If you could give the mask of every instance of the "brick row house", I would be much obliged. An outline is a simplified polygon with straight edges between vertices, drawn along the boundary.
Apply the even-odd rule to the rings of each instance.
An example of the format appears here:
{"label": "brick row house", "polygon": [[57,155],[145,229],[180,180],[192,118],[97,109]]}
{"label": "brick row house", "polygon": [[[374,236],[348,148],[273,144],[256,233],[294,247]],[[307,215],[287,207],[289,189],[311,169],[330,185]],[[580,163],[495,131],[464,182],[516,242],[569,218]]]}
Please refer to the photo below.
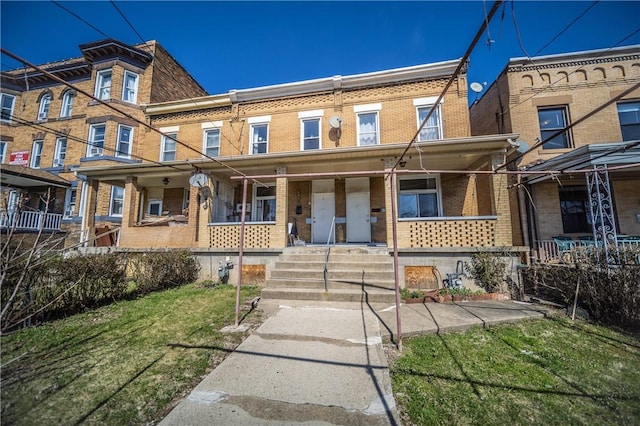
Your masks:
{"label": "brick row house", "polygon": [[[635,88],[640,82],[640,45],[527,58],[513,58],[483,96],[470,107],[471,128],[474,135],[505,133],[517,133],[525,153],[510,168],[530,171],[555,171],[551,174],[525,175],[517,189],[510,192],[511,198],[514,244],[532,246],[534,255],[545,261],[558,256],[558,250],[580,244],[591,244],[602,237],[622,243],[639,239],[640,233],[640,113],[640,88]],[[610,104],[583,121],[577,121],[608,101]],[[605,166],[614,167],[609,172],[594,172]],[[575,122],[575,126],[566,131],[560,131]]]}
{"label": "brick row house", "polygon": [[[397,232],[402,268],[399,275],[429,274],[433,285],[478,249],[519,251],[520,247],[513,247],[506,175],[480,174],[504,163],[518,135],[508,134],[472,137],[469,118],[467,82],[465,67],[439,104],[434,104],[461,61],[449,61],[349,76],[336,76],[149,104],[143,109],[153,129],[141,129],[142,150],[152,162],[112,165],[83,165],[81,173],[93,181],[123,187],[124,197],[120,246],[129,248],[164,247],[188,247],[209,259],[202,262],[205,266],[238,254],[246,176],[244,257],[247,268],[254,267],[264,280],[277,257],[292,244],[382,247],[386,254],[393,247],[390,169],[397,163]],[[400,158],[432,105],[435,109],[412,148]],[[90,190],[86,199],[91,200],[98,196]]]}
{"label": "brick row house", "polygon": [[[39,66],[47,72],[26,68],[2,72],[0,147],[2,174],[2,225],[4,230],[13,225],[21,232],[36,231],[40,223],[29,219],[33,214],[46,217],[45,231],[67,232],[67,245],[73,245],[95,233],[95,229],[118,228],[123,212],[123,188],[104,182],[95,188],[99,195],[93,202],[91,225],[85,220],[87,179],[79,170],[90,165],[108,166],[140,163],[145,154],[140,140],[143,133],[137,120],[146,120],[142,107],[146,104],[206,94],[205,90],[154,40],[134,47],[115,40],[104,40],[79,46],[81,57]],[[123,111],[119,113],[84,95],[81,90]],[[63,85],[49,74],[72,84],[73,88]],[[115,244],[114,235],[99,244]],[[45,198],[49,200],[48,206],[43,204]]]}

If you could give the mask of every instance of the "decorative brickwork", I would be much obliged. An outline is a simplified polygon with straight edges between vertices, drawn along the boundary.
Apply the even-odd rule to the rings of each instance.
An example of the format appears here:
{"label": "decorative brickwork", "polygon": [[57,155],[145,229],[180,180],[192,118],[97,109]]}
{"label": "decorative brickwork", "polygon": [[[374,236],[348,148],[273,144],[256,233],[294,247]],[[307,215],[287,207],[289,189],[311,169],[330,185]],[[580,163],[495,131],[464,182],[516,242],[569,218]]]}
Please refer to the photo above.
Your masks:
{"label": "decorative brickwork", "polygon": [[398,234],[403,237],[399,239],[399,245],[404,248],[454,247],[489,247],[495,245],[496,224],[496,220],[480,220],[457,220],[435,221],[411,222],[402,222],[398,223]]}
{"label": "decorative brickwork", "polygon": [[[218,225],[210,227],[210,248],[239,248],[240,224],[233,225]],[[264,225],[253,225],[245,225],[245,231],[244,248],[271,248],[271,235],[275,230],[275,225],[264,224]]]}

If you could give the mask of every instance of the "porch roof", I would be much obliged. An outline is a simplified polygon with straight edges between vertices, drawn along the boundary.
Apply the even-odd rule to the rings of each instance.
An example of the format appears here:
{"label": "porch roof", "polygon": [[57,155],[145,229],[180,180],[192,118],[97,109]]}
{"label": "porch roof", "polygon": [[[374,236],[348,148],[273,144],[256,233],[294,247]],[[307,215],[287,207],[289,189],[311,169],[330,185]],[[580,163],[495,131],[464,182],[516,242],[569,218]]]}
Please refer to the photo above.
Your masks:
{"label": "porch roof", "polygon": [[[333,148],[309,151],[294,151],[266,154],[219,157],[217,163],[205,158],[201,158],[170,162],[165,164],[145,163],[87,167],[79,168],[76,173],[113,184],[122,185],[126,176],[137,176],[139,184],[146,186],[157,186],[165,176],[171,180],[171,186],[188,186],[188,178],[196,169],[226,177],[237,176],[234,169],[248,175],[275,174],[274,168],[286,166],[289,174],[323,172],[329,172],[380,171],[384,170],[384,161],[397,158],[404,150],[406,143],[396,143],[364,147]],[[416,143],[415,148],[405,155],[407,169],[444,169],[473,171],[489,165],[492,154],[505,154],[513,145],[508,141],[517,139],[516,134],[507,134],[442,140]],[[224,163],[232,168],[226,167],[219,163]]]}
{"label": "porch roof", "polygon": [[[592,144],[580,147],[536,165],[529,168],[528,171],[554,171],[559,172],[577,170],[585,170],[592,169],[597,166],[613,166],[628,165],[632,166],[626,171],[640,171],[640,140],[600,144]],[[547,175],[536,176],[529,179],[529,183],[537,183],[551,178],[551,174]]]}
{"label": "porch roof", "polygon": [[35,169],[19,165],[12,165],[4,164],[0,166],[0,180],[2,184],[11,187],[23,188],[32,187],[52,186],[66,188],[72,185],[69,181],[45,170]]}

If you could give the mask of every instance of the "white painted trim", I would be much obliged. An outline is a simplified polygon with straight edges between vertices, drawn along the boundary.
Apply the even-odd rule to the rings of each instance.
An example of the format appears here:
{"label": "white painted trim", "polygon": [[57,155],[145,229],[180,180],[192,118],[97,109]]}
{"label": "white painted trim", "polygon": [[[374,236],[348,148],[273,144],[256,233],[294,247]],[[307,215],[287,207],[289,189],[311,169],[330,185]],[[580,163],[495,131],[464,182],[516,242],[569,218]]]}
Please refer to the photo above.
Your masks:
{"label": "white painted trim", "polygon": [[264,116],[252,117],[248,118],[248,123],[250,124],[267,123],[271,122],[271,115],[268,115]]}
{"label": "white painted trim", "polygon": [[223,121],[209,121],[211,122],[203,123],[201,124],[201,128],[202,130],[219,129],[223,126]]}
{"label": "white painted trim", "polygon": [[298,118],[301,119],[312,118],[323,117],[324,115],[324,111],[325,110],[321,109],[319,110],[303,111],[298,113]]}
{"label": "white painted trim", "polygon": [[165,133],[171,133],[178,132],[180,127],[181,126],[171,126],[169,127],[162,127],[158,129],[160,132]]}
{"label": "white painted trim", "polygon": [[310,121],[314,119],[318,119],[318,129],[319,133],[318,138],[318,150],[322,150],[322,120],[320,117],[313,115],[315,116],[300,118],[300,151],[317,151],[313,149],[305,150],[304,147],[304,125],[305,121]]}
{"label": "white painted trim", "polygon": [[379,103],[372,103],[374,104],[355,105],[353,108],[355,113],[368,112],[372,112],[381,110],[383,104]]}
{"label": "white painted trim", "polygon": [[[413,105],[417,107],[419,107],[431,105],[435,104],[438,98],[438,96],[433,96],[429,97],[426,97],[413,99]],[[444,98],[442,98],[440,102],[440,103],[444,103]]]}

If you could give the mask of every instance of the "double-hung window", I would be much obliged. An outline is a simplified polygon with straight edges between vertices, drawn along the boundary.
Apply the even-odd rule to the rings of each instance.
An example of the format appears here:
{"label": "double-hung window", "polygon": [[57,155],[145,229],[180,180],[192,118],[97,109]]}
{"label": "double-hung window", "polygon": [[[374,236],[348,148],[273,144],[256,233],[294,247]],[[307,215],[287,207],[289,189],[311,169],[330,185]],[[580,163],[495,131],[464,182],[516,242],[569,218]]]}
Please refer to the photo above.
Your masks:
{"label": "double-hung window", "polygon": [[110,93],[112,78],[112,73],[111,69],[107,70],[99,71],[96,78],[96,84],[95,97],[101,100],[106,100],[110,99]]}
{"label": "double-hung window", "polygon": [[215,157],[219,156],[220,152],[220,128],[212,128],[214,127],[206,128],[203,127],[203,150],[207,157]]}
{"label": "double-hung window", "polygon": [[37,140],[33,142],[31,162],[30,165],[31,168],[40,168],[43,149],[43,145],[44,141],[42,140]]}
{"label": "double-hung window", "polygon": [[588,195],[586,187],[577,186],[567,186],[559,189],[560,208],[564,233],[585,233],[592,232],[591,215],[589,209],[589,204]]}
{"label": "double-hung window", "polygon": [[42,96],[40,100],[39,108],[38,117],[37,116],[38,121],[42,121],[47,120],[49,112],[52,97],[50,93],[47,93]]}
{"label": "double-hung window", "polygon": [[617,106],[623,141],[640,140],[640,101],[629,102],[619,103]]}
{"label": "double-hung window", "polygon": [[132,141],[133,137],[133,128],[128,126],[119,125],[118,130],[118,139],[116,145],[116,157],[122,157],[129,158],[131,154]]}
{"label": "double-hung window", "polygon": [[[418,141],[438,140],[443,138],[443,133],[441,115],[441,104],[439,104],[433,108],[433,111],[421,129],[418,137]],[[419,128],[427,116],[437,100],[437,97],[429,97],[414,99],[413,103],[416,108],[417,116],[417,128]]]}
{"label": "double-hung window", "polygon": [[4,163],[6,157],[7,142],[5,141],[0,141],[0,164]]}
{"label": "double-hung window", "polygon": [[381,104],[370,104],[368,105],[364,105],[354,106],[354,111],[357,115],[357,140],[358,146],[365,146],[378,145],[380,142],[379,127],[379,116],[378,112],[381,108]]}
{"label": "double-hung window", "polygon": [[316,150],[322,148],[321,129],[321,118],[324,114],[324,110],[316,110],[312,111],[306,111],[298,113],[298,116],[301,121],[301,150],[305,151],[308,150]]}
{"label": "double-hung window", "polygon": [[442,215],[439,188],[439,177],[435,176],[429,176],[427,177],[416,177],[404,178],[399,180],[398,201],[398,218],[414,218],[437,217]]}
{"label": "double-hung window", "polygon": [[254,185],[255,191],[254,199],[255,211],[255,221],[265,221],[272,222],[276,220],[276,187],[271,185],[266,187],[258,184]]}
{"label": "double-hung window", "polygon": [[250,138],[249,142],[250,146],[249,150],[250,154],[262,154],[268,152],[269,124],[272,116],[264,116],[262,117],[252,117],[248,120],[250,127]]}
{"label": "double-hung window", "polygon": [[[557,107],[543,107],[538,108],[538,113],[541,136],[540,136],[543,141],[565,128],[569,124],[568,106],[559,106]],[[567,130],[560,133],[543,144],[543,149],[555,149],[570,148],[572,145],[570,132]]]}
{"label": "double-hung window", "polygon": [[138,74],[129,71],[125,71],[124,76],[122,98],[122,100],[128,102],[132,103],[136,103],[138,86]]}
{"label": "double-hung window", "polygon": [[62,98],[62,103],[60,115],[61,118],[71,117],[72,114],[73,104],[75,97],[75,93],[71,90],[67,90],[64,94]]}
{"label": "double-hung window", "polygon": [[124,194],[124,188],[116,186],[112,186],[109,214],[111,216],[122,216],[123,212]]}
{"label": "double-hung window", "polygon": [[106,124],[98,124],[96,125],[91,125],[89,132],[89,143],[87,151],[87,156],[90,157],[100,156],[103,155],[104,146],[105,138],[105,134]]}
{"label": "double-hung window", "polygon": [[53,163],[53,167],[63,167],[65,163],[66,152],[67,148],[67,138],[62,138],[56,139],[56,145],[54,155]]}
{"label": "double-hung window", "polygon": [[3,92],[0,96],[1,111],[0,118],[3,121],[9,122],[12,120],[14,103],[15,99],[15,96],[4,93]]}
{"label": "double-hung window", "polygon": [[67,218],[74,216],[76,208],[77,196],[77,188],[71,188],[67,189],[65,197],[64,213],[64,217]]}
{"label": "double-hung window", "polygon": [[176,141],[173,139],[177,139],[177,133],[172,132],[162,136],[161,156],[160,161],[176,161]]}

